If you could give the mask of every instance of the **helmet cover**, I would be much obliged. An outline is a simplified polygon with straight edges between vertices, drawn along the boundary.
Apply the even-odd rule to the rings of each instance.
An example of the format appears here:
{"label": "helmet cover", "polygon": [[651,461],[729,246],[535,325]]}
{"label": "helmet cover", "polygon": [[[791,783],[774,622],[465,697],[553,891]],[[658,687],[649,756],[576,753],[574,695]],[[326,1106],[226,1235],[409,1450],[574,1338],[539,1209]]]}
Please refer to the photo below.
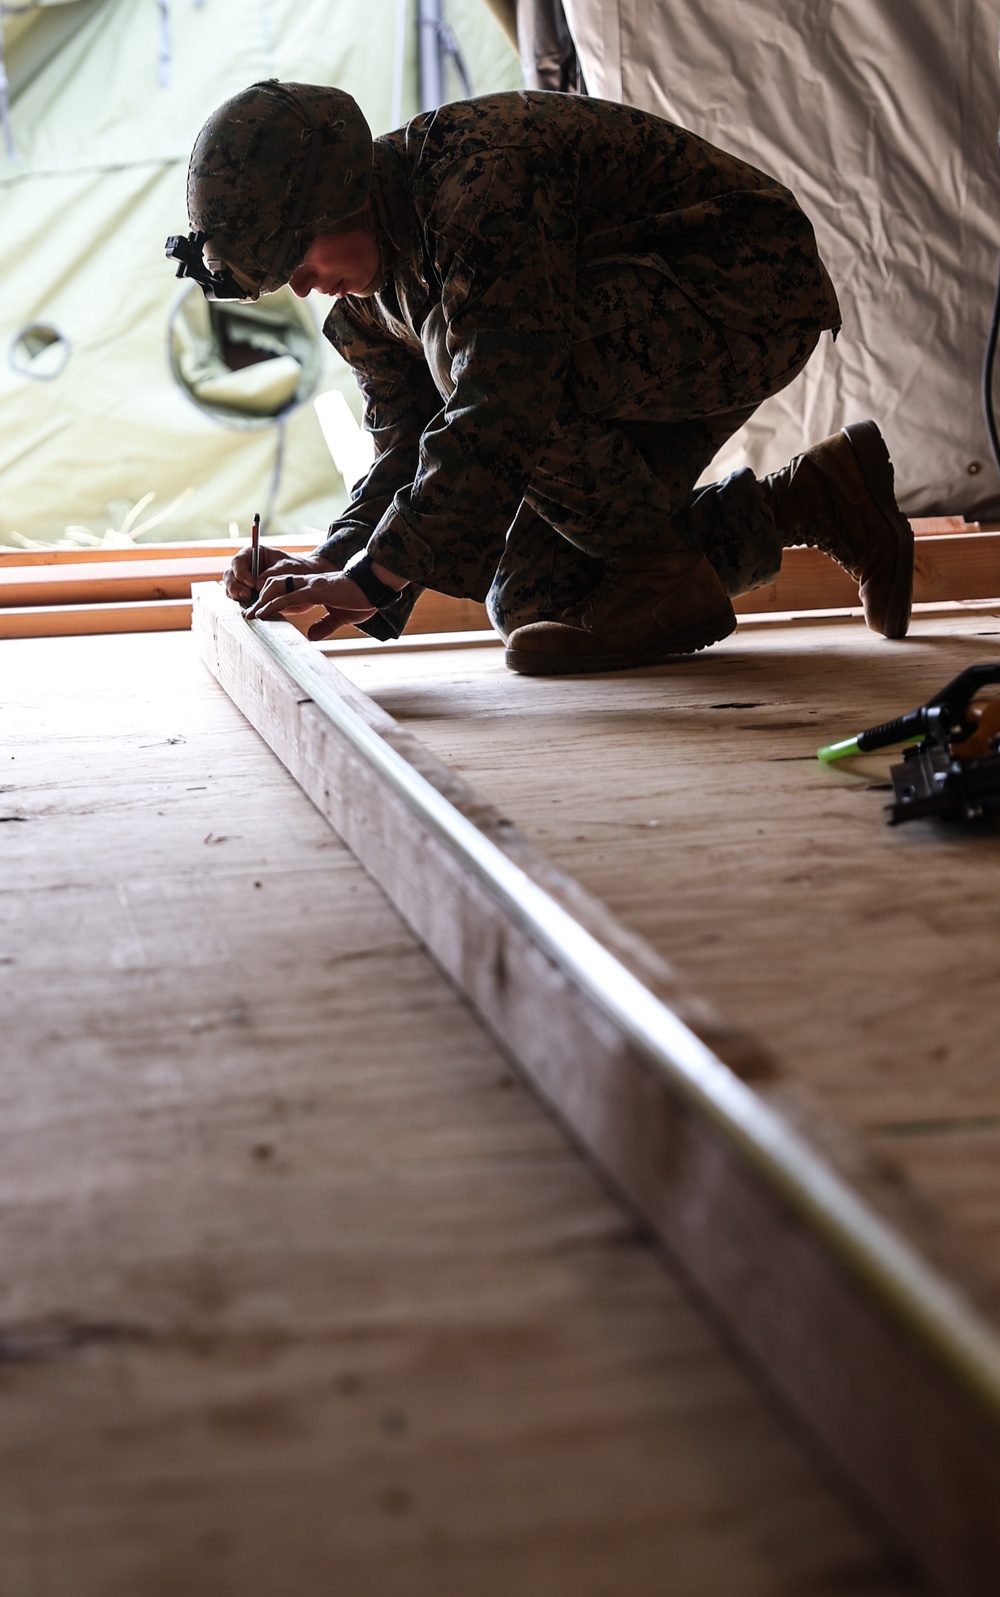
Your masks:
{"label": "helmet cover", "polygon": [[371,186],[373,154],[372,132],[355,100],[343,90],[316,85],[285,84],[273,79],[257,83],[228,100],[209,117],[194,143],[188,170],[187,205],[192,229],[206,236],[202,251],[210,271],[228,267],[250,299],[282,287],[298,268],[317,232],[340,230],[366,206]]}

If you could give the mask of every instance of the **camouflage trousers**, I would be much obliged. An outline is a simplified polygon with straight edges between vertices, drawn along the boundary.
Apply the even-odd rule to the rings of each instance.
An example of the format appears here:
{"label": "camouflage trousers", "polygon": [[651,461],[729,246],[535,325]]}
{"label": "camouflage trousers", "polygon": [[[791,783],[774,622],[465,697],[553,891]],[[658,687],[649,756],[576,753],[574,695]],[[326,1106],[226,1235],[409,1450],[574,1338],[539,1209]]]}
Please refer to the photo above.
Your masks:
{"label": "camouflage trousers", "polygon": [[[605,563],[623,548],[680,541],[705,553],[731,596],[774,581],[783,553],[766,483],[744,469],[700,489],[694,486],[720,447],[747,420],[762,401],[794,380],[818,343],[818,329],[800,324],[766,340],[719,329],[678,293],[670,310],[668,350],[653,381],[628,391],[628,361],[596,360],[592,349],[573,371],[554,426],[507,537],[505,549],[486,601],[491,623],[504,636],[529,621],[555,618],[597,584]],[[621,391],[608,393],[608,370]]]}

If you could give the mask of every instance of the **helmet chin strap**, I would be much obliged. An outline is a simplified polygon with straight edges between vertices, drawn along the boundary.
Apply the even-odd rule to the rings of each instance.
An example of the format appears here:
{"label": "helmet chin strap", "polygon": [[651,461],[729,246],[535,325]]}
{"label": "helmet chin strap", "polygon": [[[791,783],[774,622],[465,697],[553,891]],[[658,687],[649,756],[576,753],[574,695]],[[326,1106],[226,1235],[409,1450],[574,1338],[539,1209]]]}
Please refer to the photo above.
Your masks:
{"label": "helmet chin strap", "polygon": [[378,267],[370,282],[358,292],[360,297],[368,297],[376,293],[383,285],[389,274],[388,238],[380,217],[374,198],[370,196],[364,208],[345,220],[350,223],[350,227],[331,229],[329,231],[363,231],[373,236],[378,250]]}
{"label": "helmet chin strap", "polygon": [[366,297],[378,292],[390,274],[396,251],[396,247],[390,233],[377,181],[373,181],[371,192],[366,208],[365,228],[375,235],[379,257],[379,268],[371,282],[361,293]]}
{"label": "helmet chin strap", "polygon": [[375,274],[369,284],[359,291],[360,297],[369,297],[377,293],[383,286],[389,274],[389,269],[386,263],[384,252],[380,241],[378,246],[379,264]]}

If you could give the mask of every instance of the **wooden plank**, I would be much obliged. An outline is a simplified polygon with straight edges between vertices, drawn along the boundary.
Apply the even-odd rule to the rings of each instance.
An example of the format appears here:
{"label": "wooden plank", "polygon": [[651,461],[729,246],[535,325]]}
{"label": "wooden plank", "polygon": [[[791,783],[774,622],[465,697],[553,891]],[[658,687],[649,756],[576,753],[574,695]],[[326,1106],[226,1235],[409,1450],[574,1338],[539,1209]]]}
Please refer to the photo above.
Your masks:
{"label": "wooden plank", "polygon": [[[166,629],[188,626],[188,612],[176,606],[170,611],[147,608],[156,600],[187,598],[192,582],[221,574],[232,551],[198,557],[169,555],[160,550],[152,560],[121,560],[121,551],[107,551],[112,558],[91,565],[78,559],[28,565],[23,573],[18,562],[0,563],[0,638]],[[996,598],[1000,580],[1000,532],[960,533],[920,538],[915,559],[915,599],[921,603]],[[737,615],[782,614],[844,608],[856,610],[859,596],[851,578],[817,550],[805,548],[786,550],[778,581],[733,601]],[[406,633],[485,630],[489,624],[484,604],[428,591],[421,596],[407,626]],[[293,621],[303,631],[322,613],[318,610]],[[362,637],[353,628],[342,628],[335,637]],[[77,618],[73,608],[84,604],[91,613]]]}
{"label": "wooden plank", "polygon": [[[956,529],[946,534],[920,536],[915,550],[914,602],[924,605],[1000,598],[1000,532],[960,532]],[[775,583],[734,599],[734,609],[741,618],[776,613],[784,616],[822,610],[860,611],[857,584],[831,560],[814,548],[793,548],[784,552],[781,572]],[[419,601],[406,633],[487,629],[489,624],[485,606],[470,600],[457,600],[427,591]],[[337,637],[356,636],[351,629],[342,629]]]}
{"label": "wooden plank", "polygon": [[941,516],[909,518],[915,537],[935,536],[974,533],[981,531],[981,523],[967,521],[963,515],[943,515]]}
{"label": "wooden plank", "polygon": [[1,648],[9,742],[0,831],[0,1021],[5,1039],[0,1085],[0,1389],[0,1533],[5,1597],[223,1597],[619,1597],[774,1597],[775,1593],[920,1597],[926,1588],[834,1494],[652,1252],[589,1173],[358,865],[197,660],[189,638],[168,635],[11,642]]}
{"label": "wooden plank", "polygon": [[[140,560],[184,561],[188,559],[217,558],[227,562],[243,545],[238,541],[193,540],[156,544],[140,544],[124,547],[16,549],[0,546],[0,572],[19,568],[34,569],[52,566],[81,565],[99,570],[110,564]],[[282,539],[281,548],[296,552],[307,552],[316,547],[314,539]],[[263,540],[268,546],[271,540]]]}
{"label": "wooden plank", "polygon": [[[833,624],[864,621],[864,612],[859,605],[825,609],[739,613],[739,628],[743,633],[752,628],[774,629],[788,627],[824,627]],[[924,619],[943,619],[953,617],[989,616],[997,613],[1000,599],[969,600],[926,601],[915,604],[912,611],[912,623]]]}
{"label": "wooden plank", "polygon": [[915,546],[914,598],[922,602],[953,599],[997,599],[1000,586],[1000,532],[985,532],[922,538]]}
{"label": "wooden plank", "polygon": [[119,561],[96,567],[80,562],[26,568],[0,565],[0,608],[35,605],[64,606],[99,602],[104,604],[163,599],[190,598],[191,581],[204,581],[221,578],[229,561],[225,556],[211,555],[194,558]]}
{"label": "wooden plank", "polygon": [[[133,599],[114,602],[93,598],[84,603],[9,605],[0,607],[0,638],[24,638],[125,633],[149,631],[189,630],[191,623],[191,599]],[[485,608],[468,601],[430,593],[421,596],[408,625],[407,634],[472,629],[485,620]],[[325,612],[318,608],[290,616],[291,623],[303,633]],[[345,626],[334,637],[364,640],[366,635]],[[148,590],[169,591],[172,585],[168,579],[148,582]],[[191,574],[177,583],[179,591],[190,593]],[[101,587],[113,590],[116,585],[112,582]]]}
{"label": "wooden plank", "polygon": [[191,600],[134,601],[118,603],[89,603],[85,605],[33,605],[0,609],[0,638],[8,639],[186,630],[191,624]]}
{"label": "wooden plank", "polygon": [[[123,549],[16,551],[0,551],[0,609],[92,603],[107,604],[189,596],[191,582],[220,578],[239,546],[235,544],[188,543]],[[428,591],[421,596],[410,619],[408,631],[449,631],[488,627],[484,605],[477,602]],[[284,539],[281,547],[296,554],[310,552],[315,543]]]}
{"label": "wooden plank", "polygon": [[419,597],[404,634],[458,631],[480,631],[490,628],[485,605],[469,599],[461,599],[427,590]]}
{"label": "wooden plank", "polygon": [[[919,602],[997,598],[1000,587],[1000,532],[955,533],[921,537],[915,544],[914,577],[914,599]],[[853,579],[820,551],[810,548],[794,548],[785,550],[779,575],[775,583],[736,598],[733,605],[738,614],[746,612],[791,611],[858,606],[858,591]]]}
{"label": "wooden plank", "polygon": [[[392,901],[569,1128],[678,1259],[782,1397],[805,1421],[944,1590],[959,1597],[986,1597],[1000,1590],[1000,1432],[992,1408],[978,1407],[965,1386],[867,1278],[760,1175],[760,1170],[660,1072],[468,869],[272,660],[240,616],[212,589],[197,589],[194,619],[204,657],[232,696],[388,894]],[[759,1048],[709,1010],[677,976],[548,863],[423,747],[301,643],[316,671],[362,718],[527,874],[663,995],[698,1035],[743,1079],[766,1079],[773,1066]],[[997,1341],[944,1289],[959,1322],[975,1325],[992,1371],[1000,1351]]]}

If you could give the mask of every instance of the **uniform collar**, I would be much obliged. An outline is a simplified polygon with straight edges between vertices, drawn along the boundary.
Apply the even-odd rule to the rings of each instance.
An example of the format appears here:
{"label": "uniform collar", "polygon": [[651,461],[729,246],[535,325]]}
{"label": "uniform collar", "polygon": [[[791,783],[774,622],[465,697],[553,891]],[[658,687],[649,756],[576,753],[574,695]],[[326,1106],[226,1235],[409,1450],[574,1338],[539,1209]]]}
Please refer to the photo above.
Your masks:
{"label": "uniform collar", "polygon": [[378,292],[392,273],[399,258],[412,257],[417,235],[417,221],[406,177],[405,166],[399,154],[387,138],[380,138],[375,143],[371,195],[376,217],[376,229],[380,258],[380,274],[365,291],[367,295]]}

